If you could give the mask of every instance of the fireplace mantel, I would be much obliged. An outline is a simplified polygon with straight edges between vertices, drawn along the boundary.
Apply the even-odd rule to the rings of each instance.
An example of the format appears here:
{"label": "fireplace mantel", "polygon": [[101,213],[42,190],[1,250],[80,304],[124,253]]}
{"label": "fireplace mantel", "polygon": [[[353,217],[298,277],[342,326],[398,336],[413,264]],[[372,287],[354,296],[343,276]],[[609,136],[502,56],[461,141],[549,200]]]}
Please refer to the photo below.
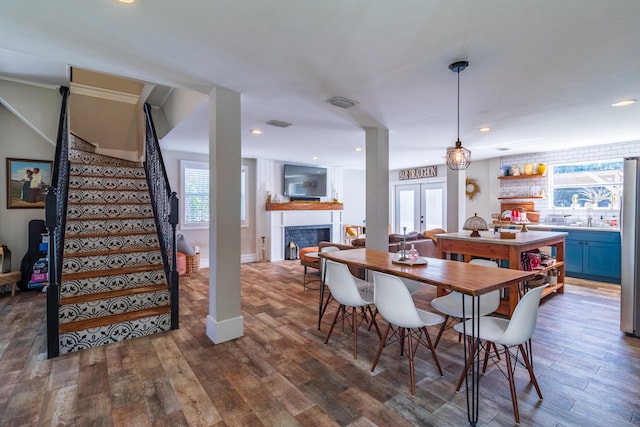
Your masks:
{"label": "fireplace mantel", "polygon": [[[331,241],[336,242],[340,242],[342,237],[342,218],[343,208],[341,203],[301,202],[295,202],[293,203],[271,203],[271,209],[267,209],[266,215],[267,219],[266,228],[266,258],[270,261],[280,261],[284,259],[284,235],[286,227],[297,226],[313,226],[331,224]],[[296,206],[288,209],[286,208],[290,206]],[[280,206],[286,206],[281,209]]]}
{"label": "fireplace mantel", "polygon": [[285,203],[266,203],[266,211],[281,211],[304,210],[343,210],[343,204],[339,202],[289,202]]}

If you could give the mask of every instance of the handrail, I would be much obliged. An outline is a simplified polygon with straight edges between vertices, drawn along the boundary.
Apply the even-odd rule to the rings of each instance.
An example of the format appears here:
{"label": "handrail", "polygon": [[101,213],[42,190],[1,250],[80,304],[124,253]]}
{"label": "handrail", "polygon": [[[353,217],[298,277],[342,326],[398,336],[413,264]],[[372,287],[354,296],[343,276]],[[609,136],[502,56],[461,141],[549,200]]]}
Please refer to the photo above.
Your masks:
{"label": "handrail", "polygon": [[45,198],[45,223],[49,233],[49,267],[47,293],[47,348],[48,358],[59,356],[59,305],[64,241],[64,232],[66,225],[66,219],[67,199],[70,167],[68,147],[68,126],[67,105],[69,94],[69,88],[61,87],[62,102],[58,130],[54,162],[52,173],[52,184],[47,190]]}
{"label": "handrail", "polygon": [[179,328],[178,313],[178,294],[179,278],[177,270],[176,229],[178,221],[178,201],[177,194],[171,191],[171,189],[151,114],[150,106],[145,103],[144,110],[146,121],[145,146],[145,159],[144,164],[159,241],[169,287],[171,312],[171,329]]}

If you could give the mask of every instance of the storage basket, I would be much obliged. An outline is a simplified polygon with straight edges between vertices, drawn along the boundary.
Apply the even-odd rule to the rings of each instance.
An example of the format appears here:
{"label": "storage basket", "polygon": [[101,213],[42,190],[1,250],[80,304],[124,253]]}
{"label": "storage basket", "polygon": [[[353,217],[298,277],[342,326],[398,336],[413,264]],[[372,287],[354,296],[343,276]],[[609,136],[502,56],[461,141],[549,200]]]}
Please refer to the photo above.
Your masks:
{"label": "storage basket", "polygon": [[539,274],[532,279],[527,282],[527,287],[532,288],[540,286],[545,285],[546,281],[546,276]]}
{"label": "storage basket", "polygon": [[187,273],[195,272],[199,271],[200,267],[200,253],[196,253],[192,256],[186,256],[186,261],[187,265],[186,270]]}

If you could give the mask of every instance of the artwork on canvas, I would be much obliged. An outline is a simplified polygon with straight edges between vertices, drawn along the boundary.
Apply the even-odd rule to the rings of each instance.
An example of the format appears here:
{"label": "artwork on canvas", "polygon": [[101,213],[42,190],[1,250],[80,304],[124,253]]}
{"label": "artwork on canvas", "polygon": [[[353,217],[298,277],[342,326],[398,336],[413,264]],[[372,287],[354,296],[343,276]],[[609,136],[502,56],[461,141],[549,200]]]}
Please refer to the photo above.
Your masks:
{"label": "artwork on canvas", "polygon": [[7,209],[35,208],[45,208],[44,197],[47,187],[51,185],[52,169],[52,161],[39,160],[17,159],[7,158]]}

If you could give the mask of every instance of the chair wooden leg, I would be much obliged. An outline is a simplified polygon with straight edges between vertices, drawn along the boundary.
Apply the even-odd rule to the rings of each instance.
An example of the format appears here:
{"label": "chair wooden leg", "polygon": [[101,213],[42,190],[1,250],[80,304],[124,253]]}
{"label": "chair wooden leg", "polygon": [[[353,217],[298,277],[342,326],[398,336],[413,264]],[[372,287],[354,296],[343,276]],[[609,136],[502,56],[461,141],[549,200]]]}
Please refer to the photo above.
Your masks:
{"label": "chair wooden leg", "polygon": [[334,328],[337,322],[337,320],[339,313],[344,309],[344,305],[340,305],[337,310],[332,323],[329,331],[326,338],[325,343],[326,344],[327,344]]}
{"label": "chair wooden leg", "polygon": [[374,313],[370,306],[367,306],[368,310],[371,315],[371,320],[369,324],[368,330],[370,330],[372,325],[376,327],[375,328],[380,339],[382,339],[382,336],[377,323],[375,319],[377,313],[377,309]]}
{"label": "chair wooden leg", "polygon": [[511,355],[508,349],[505,346],[505,352],[506,366],[508,377],[513,407],[515,420],[518,425],[520,422],[519,412],[517,400],[513,368],[512,369]]}
{"label": "chair wooden leg", "polygon": [[473,356],[477,348],[473,348],[471,337],[466,339],[470,342],[468,344],[468,349],[469,353],[467,359],[467,363],[465,367],[461,373],[455,389],[458,393],[466,377],[468,372],[472,365],[474,359]]}
{"label": "chair wooden leg", "polygon": [[537,392],[540,399],[543,399],[543,397],[533,370],[533,367],[530,361],[530,353],[526,352],[522,344],[520,346],[521,353],[522,352],[525,365],[529,373],[530,379],[534,386]]}
{"label": "chair wooden leg", "polygon": [[440,328],[435,340],[434,344],[434,348],[437,348],[437,346],[445,329],[446,329],[446,326],[449,319],[449,315],[445,315],[445,319]]}
{"label": "chair wooden leg", "polygon": [[378,348],[377,352],[375,357],[371,368],[371,372],[373,372],[381,355],[382,351],[384,347],[390,331],[391,329],[391,324],[388,324],[387,328]]}
{"label": "chair wooden leg", "polygon": [[400,344],[400,357],[403,357],[404,353],[405,332],[405,328],[400,328],[400,332],[399,330],[400,336],[399,340]]}
{"label": "chair wooden leg", "polygon": [[[415,386],[414,363],[414,351],[412,339],[412,335],[410,330],[407,330],[408,347],[407,353],[409,361],[410,381],[410,390],[412,395],[415,395]],[[403,330],[406,330],[404,327]]]}
{"label": "chair wooden leg", "polygon": [[358,328],[357,313],[357,309],[356,307],[352,307],[352,330],[353,338],[354,356],[354,360],[358,359],[357,358],[357,347],[358,339],[357,341],[358,333],[357,335]]}
{"label": "chair wooden leg", "polygon": [[432,343],[430,336],[426,328],[427,327],[422,327],[423,331],[426,337],[427,342],[433,358],[438,369],[440,376],[443,376],[443,372],[439,363],[439,361],[435,351],[435,347]]}

